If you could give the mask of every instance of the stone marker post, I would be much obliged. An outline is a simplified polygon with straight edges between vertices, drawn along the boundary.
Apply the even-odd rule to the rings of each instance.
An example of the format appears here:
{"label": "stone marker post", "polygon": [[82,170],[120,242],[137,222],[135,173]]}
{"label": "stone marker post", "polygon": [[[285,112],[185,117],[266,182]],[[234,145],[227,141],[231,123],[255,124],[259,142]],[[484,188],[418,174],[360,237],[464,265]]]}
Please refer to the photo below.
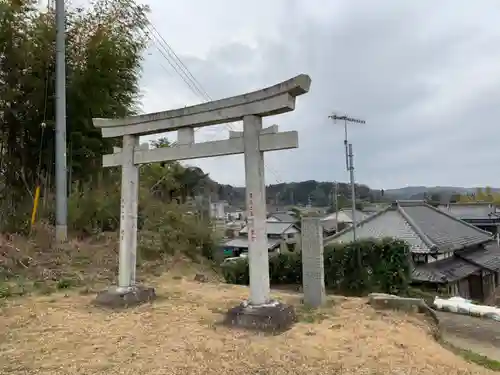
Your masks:
{"label": "stone marker post", "polygon": [[122,157],[121,205],[120,226],[119,274],[118,279],[118,292],[125,292],[135,286],[137,234],[138,194],[139,173],[138,166],[134,164],[134,154],[135,148],[138,144],[139,138],[133,135],[123,135]]}
{"label": "stone marker post", "polygon": [[302,262],[303,282],[304,304],[313,307],[318,307],[323,304],[326,298],[325,290],[324,277],[323,239],[323,231],[320,217],[304,217],[302,220]]}

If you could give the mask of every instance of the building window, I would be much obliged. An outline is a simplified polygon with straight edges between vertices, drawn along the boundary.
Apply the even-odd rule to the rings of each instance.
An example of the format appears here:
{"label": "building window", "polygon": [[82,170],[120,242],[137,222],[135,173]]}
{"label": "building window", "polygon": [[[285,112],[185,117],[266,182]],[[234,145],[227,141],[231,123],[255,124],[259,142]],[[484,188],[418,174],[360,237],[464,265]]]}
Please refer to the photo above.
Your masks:
{"label": "building window", "polygon": [[291,239],[294,238],[294,233],[289,233],[288,235],[287,233],[287,238]]}
{"label": "building window", "polygon": [[413,254],[413,260],[415,263],[420,264],[427,263],[427,254]]}

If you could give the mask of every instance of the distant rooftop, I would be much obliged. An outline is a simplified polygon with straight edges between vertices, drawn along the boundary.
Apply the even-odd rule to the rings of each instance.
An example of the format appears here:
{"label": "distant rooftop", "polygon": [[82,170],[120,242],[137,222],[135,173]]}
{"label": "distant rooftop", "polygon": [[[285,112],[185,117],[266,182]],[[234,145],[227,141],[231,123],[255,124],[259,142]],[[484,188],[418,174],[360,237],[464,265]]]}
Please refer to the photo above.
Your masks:
{"label": "distant rooftop", "polygon": [[[249,248],[249,244],[248,239],[244,238],[237,238],[226,241],[223,245],[223,246],[227,247],[231,247],[243,249],[247,249]],[[279,246],[280,242],[279,238],[278,240],[271,239],[267,239],[267,243],[268,249],[269,250],[273,249]]]}
{"label": "distant rooftop", "polygon": [[[404,240],[410,244],[412,252],[421,253],[453,251],[488,242],[492,239],[492,234],[482,230],[456,217],[425,203],[424,201],[396,201],[392,205],[356,224],[356,233],[359,238],[373,238],[392,237]],[[352,241],[352,226],[326,239],[324,243],[335,242]]]}
{"label": "distant rooftop", "polygon": [[279,222],[289,223],[293,223],[297,222],[297,218],[287,212],[272,212],[270,213],[269,213],[268,217],[272,217],[276,218]]}
{"label": "distant rooftop", "polygon": [[[353,213],[352,209],[348,209],[347,208],[343,209],[340,209],[337,216],[335,212],[330,214],[324,218],[322,219],[326,221],[332,220],[336,220],[338,216],[338,222],[348,223],[352,223]],[[368,216],[367,214],[362,212],[358,210],[355,210],[356,219],[357,223],[367,218]]]}
{"label": "distant rooftop", "polygon": [[[267,234],[275,235],[279,235],[283,234],[288,231],[292,233],[296,233],[300,231],[295,227],[293,223],[287,223],[279,222],[267,221],[266,224],[266,230]],[[246,225],[240,232],[240,234],[244,234],[248,233],[248,228]]]}
{"label": "distant rooftop", "polygon": [[500,218],[500,215],[496,212],[496,208],[493,204],[482,202],[472,202],[470,203],[458,203],[443,205],[439,205],[438,208],[443,211],[448,213],[454,216],[465,220],[469,219],[473,220],[477,219],[481,219]]}

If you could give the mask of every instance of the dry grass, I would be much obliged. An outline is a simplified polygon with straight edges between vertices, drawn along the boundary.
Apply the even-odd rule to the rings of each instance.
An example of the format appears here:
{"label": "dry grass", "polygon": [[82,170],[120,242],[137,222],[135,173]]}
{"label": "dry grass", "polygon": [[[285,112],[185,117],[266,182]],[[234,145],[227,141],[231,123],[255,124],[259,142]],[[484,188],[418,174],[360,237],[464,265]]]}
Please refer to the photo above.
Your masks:
{"label": "dry grass", "polygon": [[[247,296],[247,288],[216,284],[201,284],[171,276],[164,276],[153,281],[161,298],[153,304],[121,312],[110,312],[90,307],[91,296],[83,296],[76,293],[37,297],[25,297],[6,301],[0,316],[0,367],[4,373],[19,374],[200,374],[208,375],[245,374],[434,374],[491,374],[489,370],[467,362],[441,346],[431,338],[430,329],[418,319],[397,313],[381,313],[373,310],[361,299],[336,298],[330,307],[318,312],[301,309],[301,321],[290,331],[277,337],[228,329],[216,324],[221,318],[221,313]],[[298,304],[297,296],[281,293],[278,298]]]}
{"label": "dry grass", "polygon": [[[116,278],[118,271],[118,239],[116,233],[104,233],[88,238],[80,238],[72,237],[64,246],[53,246],[53,228],[43,225],[39,225],[29,238],[16,235],[0,235],[0,298],[6,294],[5,287],[9,288],[8,295],[23,295],[34,292],[40,294],[50,294],[58,289],[78,287],[84,287],[89,290],[95,290],[116,282]],[[159,276],[166,271],[176,274],[189,273],[195,272],[200,269],[206,270],[206,259],[198,259],[199,263],[194,263],[183,254],[169,255],[161,254],[155,259],[144,260],[140,258],[141,246],[146,246],[150,249],[161,248],[161,243],[154,233],[140,233],[139,239],[138,280],[142,280],[151,275]],[[214,279],[212,271],[210,279]]]}

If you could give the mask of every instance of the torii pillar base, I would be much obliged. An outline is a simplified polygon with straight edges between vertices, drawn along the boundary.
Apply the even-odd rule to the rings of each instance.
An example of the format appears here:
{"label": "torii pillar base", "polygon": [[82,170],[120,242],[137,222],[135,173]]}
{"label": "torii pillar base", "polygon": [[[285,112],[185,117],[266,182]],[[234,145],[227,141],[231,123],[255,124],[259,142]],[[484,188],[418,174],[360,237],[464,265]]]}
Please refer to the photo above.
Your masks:
{"label": "torii pillar base", "polygon": [[122,309],[136,306],[150,302],[156,299],[155,289],[151,287],[139,286],[140,285],[126,288],[113,287],[98,294],[93,302],[95,306],[103,307],[113,309]]}
{"label": "torii pillar base", "polygon": [[292,328],[297,321],[297,316],[294,307],[277,301],[272,301],[264,305],[251,305],[245,302],[229,310],[226,314],[223,324],[226,326],[270,333],[277,334],[284,332]]}

